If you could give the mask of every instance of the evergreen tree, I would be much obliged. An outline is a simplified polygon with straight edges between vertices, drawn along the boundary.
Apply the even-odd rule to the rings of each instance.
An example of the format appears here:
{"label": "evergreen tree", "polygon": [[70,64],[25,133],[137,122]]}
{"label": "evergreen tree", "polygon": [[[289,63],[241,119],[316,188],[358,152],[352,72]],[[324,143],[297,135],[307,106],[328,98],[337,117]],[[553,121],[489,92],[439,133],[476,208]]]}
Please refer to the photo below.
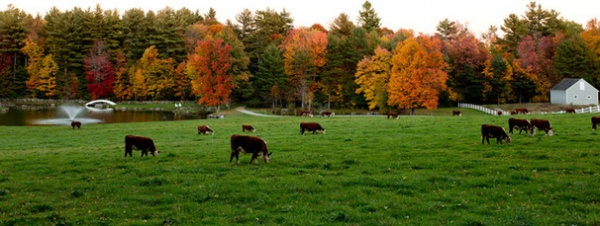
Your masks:
{"label": "evergreen tree", "polygon": [[359,12],[358,24],[368,32],[376,31],[381,25],[380,19],[369,1],[365,1],[362,6],[362,10],[360,11]]}

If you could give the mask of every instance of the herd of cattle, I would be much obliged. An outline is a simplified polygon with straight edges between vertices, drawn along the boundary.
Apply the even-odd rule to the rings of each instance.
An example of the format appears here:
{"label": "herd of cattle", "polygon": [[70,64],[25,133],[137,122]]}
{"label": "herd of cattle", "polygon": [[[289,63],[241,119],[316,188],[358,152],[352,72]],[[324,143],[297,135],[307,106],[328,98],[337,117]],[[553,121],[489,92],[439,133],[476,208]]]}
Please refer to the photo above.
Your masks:
{"label": "herd of cattle", "polygon": [[[509,132],[511,134],[513,134],[513,130],[519,129],[519,135],[523,130],[527,135],[528,133],[532,136],[535,136],[536,130],[541,130],[545,131],[547,136],[552,136],[554,132],[549,121],[544,119],[539,119],[533,118],[529,120],[516,118],[509,118],[508,122]],[[482,144],[485,144],[485,140],[490,145],[489,138],[496,138],[496,143],[502,144],[503,139],[506,143],[510,143],[510,138],[506,132],[503,127],[487,124],[483,124],[481,127]],[[595,132],[597,124],[600,124],[600,116],[591,116],[592,128]],[[527,114],[530,112],[524,108],[518,108],[510,113],[512,114]],[[568,113],[575,113],[575,109],[569,108],[565,110]],[[460,116],[460,112],[455,110],[453,113],[454,116],[457,111]]]}
{"label": "herd of cattle", "polygon": [[[242,135],[233,134],[230,139],[231,147],[230,164],[235,157],[238,165],[240,163],[239,158],[239,153],[248,154],[253,154],[249,163],[258,162],[258,157],[262,157],[265,163],[268,163],[272,152],[269,152],[265,141],[261,138],[256,136]],[[126,135],[125,140],[125,151],[124,158],[128,155],[132,158],[132,150],[141,150],[141,156],[148,156],[148,152],[155,156],[159,153],[156,148],[152,139],[147,137],[131,135]],[[319,133],[325,134],[325,130],[319,123],[313,122],[300,122],[300,132],[303,136],[306,131],[314,133],[312,134]],[[198,135],[214,135],[214,130],[207,125],[201,125],[197,127]],[[242,132],[255,132],[256,130],[253,126],[244,124],[242,127]]]}
{"label": "herd of cattle", "polygon": [[[258,157],[262,157],[267,164],[272,153],[268,151],[266,143],[262,138],[255,136],[233,134],[230,139],[231,147],[230,164],[235,156],[238,165],[240,163],[239,158],[239,153],[248,154],[253,154],[249,164],[258,161]],[[549,121],[544,119],[539,119],[533,118],[529,120],[517,118],[509,118],[508,123],[509,133],[513,135],[513,130],[519,130],[520,135],[524,130],[526,134],[535,135],[536,129],[545,131],[547,136],[552,136],[554,132]],[[159,152],[156,148],[152,139],[147,137],[131,135],[126,135],[125,140],[125,149],[124,158],[128,155],[132,158],[132,150],[141,150],[141,156],[148,156],[149,151],[153,156],[157,156]],[[489,124],[481,124],[481,131],[482,145],[486,142],[490,145],[489,138],[496,138],[496,143],[510,143],[511,139],[503,127]],[[304,135],[305,131],[312,132],[312,134],[319,133],[325,134],[325,130],[319,123],[313,122],[300,122],[300,134]],[[201,125],[197,127],[198,135],[214,135],[214,130],[207,125]],[[598,123],[600,125],[600,116],[594,116],[591,118],[592,124],[592,128],[595,132]],[[510,112],[513,114],[529,114],[528,110],[524,108],[518,108]],[[256,130],[253,126],[245,124],[242,127],[242,132],[255,132]],[[73,120],[70,125],[73,129],[81,127],[81,122]],[[398,113],[388,112],[386,117],[398,119]],[[321,113],[321,117],[329,117],[336,114],[325,111]],[[461,112],[453,109],[452,116],[461,116]],[[302,117],[306,116],[313,117],[312,113],[308,112],[302,112]],[[566,112],[571,113],[575,113],[574,109],[567,109]]]}

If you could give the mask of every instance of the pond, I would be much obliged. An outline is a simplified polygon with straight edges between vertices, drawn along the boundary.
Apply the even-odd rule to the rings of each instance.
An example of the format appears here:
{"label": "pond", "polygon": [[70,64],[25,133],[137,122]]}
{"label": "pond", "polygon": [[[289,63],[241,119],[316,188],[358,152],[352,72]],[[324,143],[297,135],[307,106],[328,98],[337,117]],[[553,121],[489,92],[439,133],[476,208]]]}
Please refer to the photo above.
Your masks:
{"label": "pond", "polygon": [[[136,122],[164,121],[198,119],[201,117],[197,115],[190,115],[178,114],[168,111],[125,111],[95,112],[84,109],[75,116],[75,120],[81,121],[83,124],[96,123],[113,123]],[[50,125],[70,125],[70,118],[61,108],[51,109],[27,109],[9,108],[8,111],[0,111],[0,126],[27,126]]]}

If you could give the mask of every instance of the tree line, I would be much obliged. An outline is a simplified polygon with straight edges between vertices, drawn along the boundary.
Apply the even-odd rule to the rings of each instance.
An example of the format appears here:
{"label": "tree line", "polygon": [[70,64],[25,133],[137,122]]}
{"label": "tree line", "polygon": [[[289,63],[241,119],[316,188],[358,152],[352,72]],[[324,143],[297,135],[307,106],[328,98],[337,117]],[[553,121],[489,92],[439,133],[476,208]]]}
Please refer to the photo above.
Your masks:
{"label": "tree line", "polygon": [[67,99],[158,100],[194,100],[205,106],[219,106],[232,101],[254,106],[313,108],[359,108],[384,111],[410,110],[423,107],[431,109],[440,105],[449,106],[458,102],[489,103],[548,102],[550,88],[564,78],[581,77],[598,87],[600,83],[600,22],[593,18],[584,26],[560,17],[560,13],[530,1],[523,15],[510,14],[499,28],[504,35],[498,36],[498,27],[490,26],[487,32],[477,37],[461,23],[447,19],[440,21],[435,35],[416,34],[410,29],[392,30],[381,26],[380,18],[367,0],[362,6],[356,24],[343,12],[326,28],[319,24],[308,27],[293,27],[293,18],[289,12],[270,9],[240,12],[233,21],[220,22],[216,20],[216,12],[211,8],[205,14],[185,8],[176,10],[169,7],[153,12],[136,8],[123,11],[105,10],[100,7],[62,11],[52,7],[44,16],[33,16],[10,5],[0,13],[0,98],[21,98],[25,97]]}

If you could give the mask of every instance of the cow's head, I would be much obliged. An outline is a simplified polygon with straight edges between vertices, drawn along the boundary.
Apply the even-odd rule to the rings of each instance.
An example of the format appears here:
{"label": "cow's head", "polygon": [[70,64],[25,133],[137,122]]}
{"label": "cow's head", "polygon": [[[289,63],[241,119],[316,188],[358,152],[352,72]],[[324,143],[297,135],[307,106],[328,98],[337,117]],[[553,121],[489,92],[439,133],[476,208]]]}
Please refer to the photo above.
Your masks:
{"label": "cow's head", "polygon": [[271,152],[270,152],[265,155],[263,155],[263,159],[265,163],[268,163],[271,155],[273,153]]}
{"label": "cow's head", "polygon": [[549,129],[547,134],[549,135],[547,136],[553,136],[554,134],[554,130],[553,129]]}
{"label": "cow's head", "polygon": [[508,145],[509,144],[511,140],[512,139],[508,136],[505,137],[505,141]]}
{"label": "cow's head", "polygon": [[159,152],[158,150],[155,150],[150,153],[154,156],[158,156]]}

